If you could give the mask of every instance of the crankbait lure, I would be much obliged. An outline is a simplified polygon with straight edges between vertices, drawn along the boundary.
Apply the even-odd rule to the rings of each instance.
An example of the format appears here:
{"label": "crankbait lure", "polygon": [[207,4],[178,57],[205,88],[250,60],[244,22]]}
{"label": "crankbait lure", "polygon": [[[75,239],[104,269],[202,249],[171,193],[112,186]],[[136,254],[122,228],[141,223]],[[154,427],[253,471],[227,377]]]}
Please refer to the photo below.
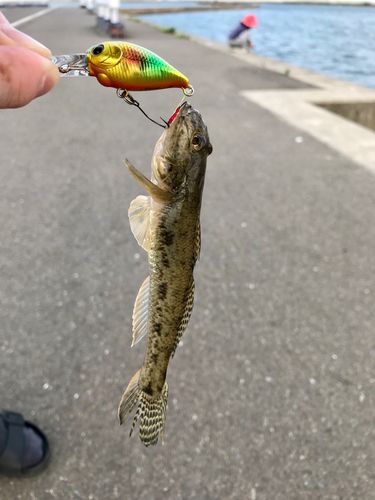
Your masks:
{"label": "crankbait lure", "polygon": [[137,45],[126,42],[104,42],[90,48],[85,54],[64,55],[51,57],[52,62],[56,64],[62,76],[95,76],[101,85],[118,89],[116,94],[129,104],[135,105],[149,118],[140,107],[138,102],[132,97],[129,91],[141,91],[171,88],[182,88],[185,96],[193,96],[194,90],[185,76],[163,59],[147,49]]}

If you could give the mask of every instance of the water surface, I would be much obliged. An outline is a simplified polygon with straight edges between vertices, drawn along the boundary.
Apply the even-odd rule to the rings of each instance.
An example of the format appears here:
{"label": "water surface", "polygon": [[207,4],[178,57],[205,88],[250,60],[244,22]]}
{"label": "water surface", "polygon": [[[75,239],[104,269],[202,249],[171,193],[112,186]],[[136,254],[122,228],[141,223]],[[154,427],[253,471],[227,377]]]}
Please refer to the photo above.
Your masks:
{"label": "water surface", "polygon": [[[338,6],[326,5],[265,5],[253,10],[259,21],[259,26],[252,30],[252,39],[255,45],[255,53],[277,59],[366,86],[375,88],[375,7]],[[242,10],[146,15],[140,18],[167,27],[174,27],[178,30],[220,42],[226,43],[228,34],[241,18],[250,11]]]}

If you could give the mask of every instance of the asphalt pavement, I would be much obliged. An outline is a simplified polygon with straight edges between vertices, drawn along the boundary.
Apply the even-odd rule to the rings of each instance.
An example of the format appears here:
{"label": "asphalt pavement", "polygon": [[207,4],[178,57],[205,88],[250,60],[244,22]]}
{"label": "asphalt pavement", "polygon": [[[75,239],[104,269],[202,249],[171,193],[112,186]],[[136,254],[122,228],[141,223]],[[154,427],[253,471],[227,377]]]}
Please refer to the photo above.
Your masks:
{"label": "asphalt pavement", "polygon": [[[51,465],[41,476],[26,480],[0,478],[0,500],[48,500],[162,500],[373,500],[375,496],[375,345],[373,296],[375,292],[375,177],[369,170],[239,94],[248,89],[306,89],[310,85],[278,73],[256,67],[230,54],[126,20],[126,40],[150,48],[186,75],[196,90],[190,101],[206,119],[214,151],[208,162],[202,212],[202,253],[195,270],[196,298],[192,318],[168,370],[169,396],[164,445],[144,448],[136,432],[129,438],[131,420],[119,427],[116,408],[130,379],[142,365],[145,349],[145,341],[130,349],[132,312],[137,292],[148,272],[146,253],[138,246],[130,230],[127,213],[130,202],[144,191],[124,167],[124,157],[149,176],[152,151],[162,130],[92,78],[64,78],[52,92],[19,110],[5,110],[0,113],[0,217],[2,222],[0,236],[0,407],[22,412],[25,418],[35,421],[49,436],[53,455]],[[107,38],[97,31],[94,17],[81,9],[57,9],[19,27],[50,48],[55,55],[81,52]],[[179,89],[134,94],[150,117],[168,119],[183,95]]]}

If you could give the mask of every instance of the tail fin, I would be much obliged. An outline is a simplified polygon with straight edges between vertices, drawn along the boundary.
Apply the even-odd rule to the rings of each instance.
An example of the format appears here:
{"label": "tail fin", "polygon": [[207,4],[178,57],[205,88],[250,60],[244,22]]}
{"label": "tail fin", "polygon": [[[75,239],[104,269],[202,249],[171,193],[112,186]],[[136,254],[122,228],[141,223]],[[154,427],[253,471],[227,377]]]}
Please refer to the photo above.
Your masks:
{"label": "tail fin", "polygon": [[132,378],[121,400],[118,411],[118,415],[121,425],[126,419],[138,401],[138,408],[133,421],[130,433],[130,437],[137,421],[140,415],[140,438],[145,446],[154,445],[158,442],[159,433],[161,433],[162,441],[164,445],[164,432],[166,411],[168,392],[168,385],[166,380],[165,380],[162,392],[157,398],[151,396],[142,390],[139,386],[140,369]]}

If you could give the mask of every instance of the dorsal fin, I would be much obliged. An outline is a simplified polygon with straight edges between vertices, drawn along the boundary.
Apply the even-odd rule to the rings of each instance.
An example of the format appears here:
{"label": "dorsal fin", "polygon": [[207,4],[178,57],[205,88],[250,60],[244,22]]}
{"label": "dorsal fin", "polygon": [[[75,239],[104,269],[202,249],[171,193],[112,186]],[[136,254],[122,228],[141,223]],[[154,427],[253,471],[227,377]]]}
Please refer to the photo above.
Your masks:
{"label": "dorsal fin", "polygon": [[194,258],[195,262],[199,259],[200,255],[201,247],[201,229],[200,222],[198,219],[196,231],[195,246],[195,251]]}
{"label": "dorsal fin", "polygon": [[183,334],[188,324],[193,309],[194,301],[194,297],[195,285],[194,280],[192,280],[188,293],[185,309],[177,334],[171,355],[173,357]]}

